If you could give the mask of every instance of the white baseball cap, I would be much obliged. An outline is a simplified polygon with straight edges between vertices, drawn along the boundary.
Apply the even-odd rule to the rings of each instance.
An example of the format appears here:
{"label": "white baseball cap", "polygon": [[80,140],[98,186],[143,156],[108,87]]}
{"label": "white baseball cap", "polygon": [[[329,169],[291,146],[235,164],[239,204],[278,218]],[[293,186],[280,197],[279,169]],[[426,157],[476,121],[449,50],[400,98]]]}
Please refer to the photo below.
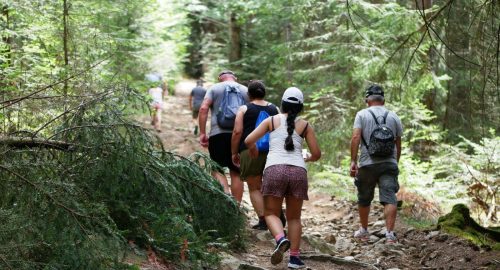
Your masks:
{"label": "white baseball cap", "polygon": [[291,87],[287,89],[286,90],[283,95],[282,100],[290,103],[298,104],[302,104],[304,103],[304,99],[303,94],[300,89],[299,89],[295,87]]}

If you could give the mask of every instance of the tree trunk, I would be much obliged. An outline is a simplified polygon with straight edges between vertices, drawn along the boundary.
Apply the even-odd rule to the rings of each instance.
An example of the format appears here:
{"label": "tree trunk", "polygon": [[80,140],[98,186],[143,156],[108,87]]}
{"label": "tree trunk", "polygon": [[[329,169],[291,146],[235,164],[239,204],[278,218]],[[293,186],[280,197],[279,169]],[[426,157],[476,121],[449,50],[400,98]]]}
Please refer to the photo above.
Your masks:
{"label": "tree trunk", "polygon": [[[470,131],[471,120],[470,116],[469,73],[469,64],[462,58],[468,58],[469,54],[469,42],[466,28],[469,24],[471,14],[468,10],[468,1],[457,1],[450,7],[446,29],[446,37],[445,41],[448,47],[446,54],[447,73],[451,75],[452,79],[448,84],[447,100],[446,104],[445,115],[443,122],[443,128],[451,130],[450,134],[456,134],[455,130],[462,134],[466,131]],[[448,120],[453,119],[453,121]]]}
{"label": "tree trunk", "polygon": [[[69,32],[68,19],[69,13],[68,0],[63,0],[63,36],[64,70],[64,77],[65,79],[68,75],[69,65],[69,51],[68,46]],[[63,101],[64,110],[65,112],[68,108],[67,96],[68,94],[68,80],[64,81],[63,89],[64,103]],[[67,120],[66,119],[66,115],[63,116],[63,121]]]}
{"label": "tree trunk", "polygon": [[201,78],[203,75],[203,68],[202,64],[203,60],[203,56],[201,52],[202,48],[202,34],[203,32],[201,19],[200,16],[202,15],[196,12],[192,12],[188,14],[188,18],[190,21],[190,29],[191,31],[189,37],[190,44],[187,49],[188,51],[188,63],[185,67],[185,71],[187,75],[193,78]]}
{"label": "tree trunk", "polygon": [[237,21],[236,15],[235,13],[231,13],[230,22],[230,36],[231,42],[229,58],[229,62],[231,63],[240,60],[242,57],[241,31],[241,27],[239,25]]}

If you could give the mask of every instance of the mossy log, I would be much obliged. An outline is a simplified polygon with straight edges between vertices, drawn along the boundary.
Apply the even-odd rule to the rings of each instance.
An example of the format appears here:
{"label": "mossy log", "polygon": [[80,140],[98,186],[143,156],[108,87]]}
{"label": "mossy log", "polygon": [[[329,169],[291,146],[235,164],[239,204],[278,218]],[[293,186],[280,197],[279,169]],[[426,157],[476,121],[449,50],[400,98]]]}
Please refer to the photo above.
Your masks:
{"label": "mossy log", "polygon": [[452,207],[452,211],[446,215],[439,218],[438,223],[438,229],[462,238],[467,239],[480,246],[488,246],[496,250],[500,250],[500,231],[489,229],[481,226],[472,218],[471,218],[469,209],[464,204],[458,204]]}

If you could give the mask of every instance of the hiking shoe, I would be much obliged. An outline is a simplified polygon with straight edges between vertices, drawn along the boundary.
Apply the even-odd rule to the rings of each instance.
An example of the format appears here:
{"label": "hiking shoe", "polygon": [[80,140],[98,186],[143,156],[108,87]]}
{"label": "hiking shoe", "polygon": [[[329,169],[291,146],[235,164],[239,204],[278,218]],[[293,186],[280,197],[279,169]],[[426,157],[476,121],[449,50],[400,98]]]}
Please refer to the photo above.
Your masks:
{"label": "hiking shoe", "polygon": [[259,222],[255,225],[252,226],[252,229],[259,230],[267,230],[268,228],[267,224],[266,224],[265,220],[259,220]]}
{"label": "hiking shoe", "polygon": [[198,135],[198,126],[195,126],[194,131],[194,135]]}
{"label": "hiking shoe", "polygon": [[299,269],[307,267],[305,265],[305,264],[301,261],[299,257],[295,256],[290,256],[289,262],[288,264],[288,268],[293,269]]}
{"label": "hiking shoe", "polygon": [[272,254],[271,259],[271,263],[274,265],[278,264],[283,260],[283,256],[286,251],[290,248],[290,241],[287,239],[283,237],[278,242],[275,249]]}
{"label": "hiking shoe", "polygon": [[282,223],[283,227],[283,229],[286,225],[287,221],[286,222],[285,212],[283,211],[286,211],[282,209],[280,215],[280,219]]}
{"label": "hiking shoe", "polygon": [[394,232],[386,232],[386,244],[394,244],[398,242],[396,235]]}
{"label": "hiking shoe", "polygon": [[361,228],[355,232],[354,235],[355,238],[361,240],[362,242],[366,242],[369,241],[370,237],[369,231],[363,228]]}

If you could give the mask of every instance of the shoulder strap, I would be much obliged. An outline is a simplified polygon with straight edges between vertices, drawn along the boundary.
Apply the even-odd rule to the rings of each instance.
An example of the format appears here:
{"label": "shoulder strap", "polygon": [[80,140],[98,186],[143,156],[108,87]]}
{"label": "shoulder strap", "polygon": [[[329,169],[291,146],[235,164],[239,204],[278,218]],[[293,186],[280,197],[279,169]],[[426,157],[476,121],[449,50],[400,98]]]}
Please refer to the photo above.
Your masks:
{"label": "shoulder strap", "polygon": [[274,131],[274,120],[272,115],[271,117],[272,127],[272,131]]}
{"label": "shoulder strap", "polygon": [[375,115],[372,111],[368,109],[369,113],[371,114],[377,125],[380,125],[378,121],[376,116]]}
{"label": "shoulder strap", "polygon": [[368,148],[369,148],[363,136],[363,134],[361,134],[361,138],[362,142],[368,150]]}
{"label": "shoulder strap", "polygon": [[383,124],[385,125],[386,124],[386,120],[389,113],[389,111],[387,110],[384,115],[383,118],[383,122],[384,120]]}
{"label": "shoulder strap", "polygon": [[305,133],[307,130],[309,124],[310,123],[306,122],[306,125],[304,129],[300,135],[300,137],[304,138]]}

